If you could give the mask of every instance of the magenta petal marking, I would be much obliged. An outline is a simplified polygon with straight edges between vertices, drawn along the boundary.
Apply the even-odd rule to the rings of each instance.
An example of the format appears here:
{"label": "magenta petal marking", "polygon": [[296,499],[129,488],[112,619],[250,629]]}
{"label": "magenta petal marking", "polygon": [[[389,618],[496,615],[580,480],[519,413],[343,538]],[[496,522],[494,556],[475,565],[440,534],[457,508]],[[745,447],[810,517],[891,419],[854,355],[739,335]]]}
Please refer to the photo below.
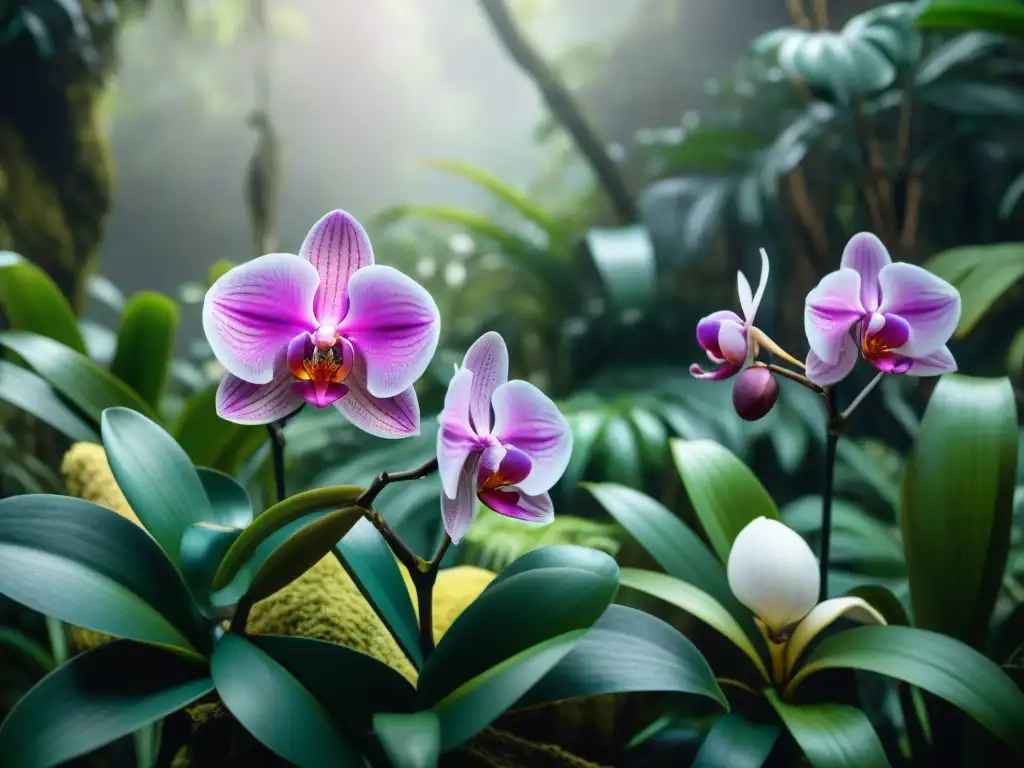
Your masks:
{"label": "magenta petal marking", "polygon": [[295,392],[301,396],[306,402],[318,408],[326,408],[342,398],[348,393],[349,387],[345,384],[326,381],[295,381],[292,386]]}
{"label": "magenta petal marking", "polygon": [[538,524],[548,524],[554,519],[554,511],[550,496],[546,493],[533,496],[526,495],[518,489],[484,491],[479,495],[480,499],[487,507],[504,516]]}
{"label": "magenta petal marking", "polygon": [[366,386],[366,375],[363,362],[357,356],[350,375],[346,380],[349,390],[344,397],[334,403],[335,407],[355,426],[372,435],[387,439],[395,439],[418,435],[420,431],[420,412],[417,395],[412,387],[392,397],[386,398],[375,397],[368,392]]}
{"label": "magenta petal marking", "polygon": [[880,371],[884,373],[895,374],[902,374],[907,372],[911,368],[913,361],[911,358],[890,352],[868,358],[869,362]]}
{"label": "magenta petal marking", "polygon": [[[910,335],[910,324],[900,316],[891,313],[883,315],[873,315],[869,324],[867,335],[875,340],[879,344],[891,350],[903,346],[907,341]],[[876,328],[872,329],[876,317],[883,320]]]}
{"label": "magenta petal marking", "polygon": [[881,300],[878,276],[881,269],[892,263],[891,257],[881,240],[871,233],[863,232],[855,235],[850,239],[844,249],[841,262],[841,267],[855,270],[861,277],[860,294],[861,302],[865,311],[869,313],[874,312],[878,309]]}
{"label": "magenta petal marking", "polygon": [[282,366],[275,377],[267,384],[253,384],[240,379],[228,373],[218,387],[215,398],[217,416],[234,423],[252,425],[268,424],[283,419],[302,407],[304,401],[293,390],[291,386],[294,380],[287,368]]}
{"label": "magenta petal marking", "polygon": [[908,356],[918,358],[933,352],[946,344],[956,329],[961,314],[961,300],[959,292],[952,285],[922,268],[908,263],[896,263],[883,268],[879,274],[882,299],[879,312],[897,314],[911,326],[909,340],[899,351]]}
{"label": "magenta petal marking", "polygon": [[465,535],[475,517],[477,509],[476,480],[481,455],[477,453],[470,457],[459,476],[454,497],[450,497],[442,492],[441,500],[443,523],[446,531],[454,544],[458,544]]}
{"label": "magenta petal marking", "polygon": [[444,493],[451,498],[455,497],[459,477],[470,454],[479,448],[476,435],[469,420],[470,410],[469,401],[471,394],[474,375],[468,368],[462,368],[453,376],[446,393],[443,410],[438,417],[439,425],[436,448],[439,473]]}
{"label": "magenta petal marking", "polygon": [[470,347],[465,356],[462,367],[472,371],[473,380],[469,403],[471,421],[476,434],[485,435],[490,433],[492,423],[491,398],[496,388],[508,381],[509,359],[507,347],[501,335],[492,331],[484,334]]}
{"label": "magenta petal marking", "polygon": [[573,438],[569,424],[553,402],[536,387],[526,381],[514,380],[497,388],[493,397],[495,420],[492,435],[506,448],[514,447],[527,454],[534,464],[529,476],[519,484],[525,494],[534,495],[548,491],[564,473],[572,451]]}
{"label": "magenta petal marking", "polygon": [[840,348],[835,362],[830,363],[823,360],[812,350],[808,354],[806,364],[806,374],[813,383],[823,386],[834,384],[848,376],[853,369],[858,358],[858,347],[850,335],[846,335]]}
{"label": "magenta petal marking", "polygon": [[848,336],[848,330],[865,315],[860,299],[860,275],[852,269],[841,269],[825,276],[806,298],[804,321],[805,332],[810,348],[820,360],[830,363],[836,362]]}
{"label": "magenta petal marking", "polygon": [[368,390],[377,397],[391,396],[411,386],[425,371],[437,347],[440,327],[439,313],[433,298],[421,285],[392,267],[373,265],[357,271],[348,282],[349,312],[339,329],[366,359]]}
{"label": "magenta petal marking", "polygon": [[705,371],[697,364],[691,364],[689,371],[693,377],[703,380],[721,380],[733,376],[740,370],[741,366],[726,363],[713,370],[709,371]]}
{"label": "magenta petal marking", "polygon": [[497,469],[497,473],[504,482],[503,485],[518,485],[529,476],[532,468],[532,461],[526,453],[513,446],[507,446],[506,452]]}
{"label": "magenta petal marking", "polygon": [[350,276],[359,269],[374,264],[374,259],[371,244],[365,231],[355,218],[343,210],[334,210],[321,218],[312,228],[302,243],[299,255],[310,262],[319,274],[320,280],[313,307],[317,319],[321,324],[335,325],[344,317],[348,308],[347,286]]}
{"label": "magenta petal marking", "polygon": [[957,364],[948,347],[944,346],[928,355],[913,359],[910,367],[907,371],[907,375],[916,376],[936,376],[957,371]]}
{"label": "magenta petal marking", "polygon": [[233,268],[214,283],[205,296],[202,317],[204,332],[218,361],[233,375],[255,384],[265,384],[272,380],[277,356],[298,333],[314,330],[313,299],[319,277],[308,262],[289,254],[268,254]]}
{"label": "magenta petal marking", "polygon": [[287,350],[287,367],[294,376],[299,376],[300,372],[304,372],[304,361],[312,355],[314,345],[311,336],[307,331],[297,335],[288,343]]}

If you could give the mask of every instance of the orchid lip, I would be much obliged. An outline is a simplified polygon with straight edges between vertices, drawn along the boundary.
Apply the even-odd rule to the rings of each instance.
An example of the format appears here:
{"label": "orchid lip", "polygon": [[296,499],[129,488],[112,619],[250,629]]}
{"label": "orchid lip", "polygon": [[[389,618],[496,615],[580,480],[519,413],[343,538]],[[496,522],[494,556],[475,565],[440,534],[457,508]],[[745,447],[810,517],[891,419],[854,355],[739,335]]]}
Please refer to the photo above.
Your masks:
{"label": "orchid lip", "polygon": [[289,370],[296,380],[295,391],[314,407],[323,408],[334,403],[346,394],[349,388],[342,383],[351,375],[355,360],[355,350],[351,342],[337,334],[333,327],[320,327],[313,333],[302,333],[292,339],[287,348],[287,361]]}

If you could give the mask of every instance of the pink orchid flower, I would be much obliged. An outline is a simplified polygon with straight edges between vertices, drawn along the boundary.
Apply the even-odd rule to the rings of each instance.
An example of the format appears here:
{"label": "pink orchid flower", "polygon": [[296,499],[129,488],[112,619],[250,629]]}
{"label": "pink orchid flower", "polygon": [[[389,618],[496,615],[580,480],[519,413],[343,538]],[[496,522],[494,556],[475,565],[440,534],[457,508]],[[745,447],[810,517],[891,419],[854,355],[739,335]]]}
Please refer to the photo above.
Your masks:
{"label": "pink orchid flower", "polygon": [[703,318],[698,322],[696,335],[698,342],[712,362],[718,364],[718,368],[706,372],[697,363],[690,366],[690,374],[699,379],[718,380],[733,376],[752,361],[757,351],[757,340],[753,328],[754,319],[765,290],[769,275],[769,262],[765,250],[761,249],[761,273],[757,291],[752,295],[750,284],[742,272],[737,272],[737,286],[743,319],[730,310],[717,311]]}
{"label": "pink orchid flower", "polygon": [[487,507],[505,516],[542,524],[553,521],[554,511],[548,492],[565,471],[572,449],[572,434],[568,423],[551,400],[532,384],[519,380],[508,381],[509,360],[506,344],[499,333],[487,332],[472,345],[450,383],[439,419],[437,450],[439,472],[443,488],[442,507],[445,530],[455,544],[461,540],[475,517],[478,497]]}
{"label": "pink orchid flower", "polygon": [[843,252],[840,269],[825,276],[807,296],[805,308],[805,330],[811,350],[807,359],[807,376],[820,386],[835,384],[851,373],[859,354],[883,373],[934,376],[957,370],[956,363],[946,344],[957,327],[961,311],[961,298],[956,288],[921,267],[906,263],[894,263],[882,242],[871,233],[858,233],[849,241]]}
{"label": "pink orchid flower", "polygon": [[203,310],[203,328],[215,355],[228,372],[217,391],[216,410],[223,419],[242,424],[264,424],[280,420],[307,403],[321,409],[333,404],[355,425],[374,436],[397,438],[419,434],[419,404],[412,384],[423,374],[437,347],[440,321],[435,301],[421,285],[392,267],[375,264],[367,233],[350,214],[337,209],[321,218],[307,235],[298,254],[267,254],[234,268],[217,280],[206,294]]}

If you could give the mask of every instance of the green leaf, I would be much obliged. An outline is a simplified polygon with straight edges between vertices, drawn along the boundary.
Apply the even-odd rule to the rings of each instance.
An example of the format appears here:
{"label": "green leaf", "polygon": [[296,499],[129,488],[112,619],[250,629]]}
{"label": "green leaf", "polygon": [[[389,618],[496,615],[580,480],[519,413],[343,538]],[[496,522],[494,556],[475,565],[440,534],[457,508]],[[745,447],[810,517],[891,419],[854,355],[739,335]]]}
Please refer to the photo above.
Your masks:
{"label": "green leaf", "polygon": [[629,417],[640,448],[641,457],[645,465],[657,473],[662,471],[668,463],[669,459],[668,443],[669,439],[669,431],[664,421],[652,411],[642,407],[631,407],[629,411]]}
{"label": "green leaf", "polygon": [[910,622],[904,605],[891,590],[879,585],[865,585],[854,588],[848,592],[849,596],[858,597],[864,600],[882,615],[888,624],[893,625],[909,626]]}
{"label": "green leaf", "polygon": [[0,591],[14,600],[67,623],[124,638],[198,651],[208,648],[209,636],[179,574],[145,531],[110,510],[82,500],[62,496],[28,495],[0,500]]}
{"label": "green leaf", "polygon": [[23,633],[9,627],[0,627],[0,646],[6,646],[32,660],[45,672],[51,671],[56,665],[53,654],[34,640]]}
{"label": "green leaf", "polygon": [[692,768],[761,768],[767,761],[778,739],[781,729],[776,723],[755,723],[738,713],[731,713],[717,720],[706,736],[695,758]]}
{"label": "green leaf", "polygon": [[302,768],[364,768],[362,758],[311,692],[283,666],[253,642],[230,632],[215,646],[211,661],[211,672],[217,691],[226,707],[249,733],[274,753]]}
{"label": "green leaf", "polygon": [[993,245],[960,247],[948,250],[933,257],[924,266],[937,275],[952,283],[960,292],[962,304],[961,318],[956,333],[958,339],[970,333],[994,303],[1024,276],[1024,243],[1000,243]]}
{"label": "green leaf", "polygon": [[347,507],[327,514],[296,531],[276,548],[260,565],[246,593],[245,600],[254,603],[267,597],[287,586],[311,568],[332,550],[336,545],[362,517],[363,511],[360,507]]}
{"label": "green leaf", "polygon": [[761,657],[742,627],[723,605],[705,592],[690,584],[665,574],[624,567],[620,572],[621,585],[640,591],[676,606],[703,622],[729,639],[748,656],[766,681],[770,680],[767,670]]}
{"label": "green leaf", "polygon": [[816,672],[829,669],[853,669],[880,674],[904,681],[947,701],[965,712],[1020,753],[1024,755],[1024,694],[996,664],[970,647],[954,639],[931,631],[899,626],[864,626],[850,629],[826,638],[813,650],[788,684],[787,695],[805,679]]}
{"label": "green leaf", "polygon": [[[884,567],[886,573],[892,572],[901,574],[905,571],[902,546],[895,528],[886,525],[868,514],[860,507],[842,499],[833,499],[832,511],[831,563],[836,566],[848,566],[853,563],[862,565],[869,564],[876,569]],[[786,505],[782,511],[782,519],[791,528],[804,536],[820,540],[821,520],[821,496],[806,496],[797,499]]]}
{"label": "green leaf", "polygon": [[44,336],[20,331],[0,331],[0,345],[16,353],[41,377],[98,425],[103,411],[109,407],[122,406],[136,410],[154,419],[159,418],[147,403],[129,387],[76,351]]}
{"label": "green leaf", "polygon": [[780,518],[775,504],[756,476],[741,460],[721,445],[709,440],[673,440],[670,445],[680,475],[694,509],[714,550],[723,563],[727,562],[733,540],[748,523],[761,516],[771,519]]}
{"label": "green leaf", "polygon": [[212,619],[217,617],[217,609],[224,603],[213,596],[211,587],[214,574],[225,553],[242,532],[238,529],[212,523],[203,522],[188,526],[183,534],[180,549],[181,564],[180,570],[190,590],[199,603],[204,615]]}
{"label": "green leaf", "polygon": [[213,386],[203,390],[193,395],[187,400],[172,429],[172,434],[196,466],[212,467],[230,474],[236,473],[244,459],[268,437],[264,427],[235,424],[217,416],[215,404],[217,387]]}
{"label": "green leaf", "polygon": [[613,413],[605,420],[599,442],[599,454],[602,461],[602,474],[612,481],[631,486],[643,486],[643,463],[639,445],[629,419],[619,413]]}
{"label": "green leaf", "polygon": [[114,641],[81,654],[43,679],[19,701],[0,725],[0,764],[23,768],[49,768],[81,756],[179,710],[211,692],[213,687],[206,665],[155,648],[126,641]]}
{"label": "green leaf", "polygon": [[982,379],[947,374],[937,384],[922,421],[919,437],[905,465],[901,489],[901,524],[915,625],[942,632],[978,648],[983,643],[1004,571],[1011,531],[1018,446],[1018,425],[1014,391],[1007,379]]}
{"label": "green leaf", "polygon": [[932,0],[917,18],[916,22],[918,26],[928,28],[963,30],[969,29],[986,30],[1018,37],[1024,37],[1024,7],[1013,0],[989,0],[983,3],[976,0]]}
{"label": "green leaf", "polygon": [[73,441],[96,442],[98,437],[94,429],[57,397],[50,385],[33,373],[15,364],[0,359],[0,399],[31,415],[50,426]]}
{"label": "green leaf", "polygon": [[[618,586],[618,580],[607,575],[572,567],[553,567],[525,571],[491,586],[458,617],[425,663],[419,677],[418,696],[425,707],[432,707],[464,684],[515,655],[555,637],[590,627],[601,615],[614,596]],[[498,714],[513,703],[514,699],[492,714]]]}
{"label": "green leaf", "polygon": [[646,228],[640,225],[609,229],[590,229],[586,236],[587,251],[600,276],[613,308],[620,313],[648,308],[657,296],[657,277],[653,243]]}
{"label": "green leaf", "polygon": [[253,520],[253,508],[251,499],[247,491],[233,478],[223,472],[199,466],[196,470],[209,501],[212,514],[211,521],[220,525],[241,529],[245,527]]}
{"label": "green leaf", "polygon": [[159,410],[168,379],[179,318],[179,310],[176,302],[164,295],[153,292],[140,292],[133,295],[128,301],[121,318],[114,357],[110,366],[110,371],[140,394],[154,409]]}
{"label": "green leaf", "polygon": [[852,706],[833,704],[792,705],[782,702],[773,689],[766,689],[766,696],[805,755],[813,768],[891,768],[883,747],[873,727],[864,712]]}
{"label": "green leaf", "polygon": [[534,570],[566,567],[588,571],[605,578],[617,581],[619,572],[618,566],[610,556],[600,550],[577,545],[553,545],[538,548],[525,553],[506,566],[488,585],[488,589],[514,576]]}
{"label": "green leaf", "polygon": [[380,534],[369,520],[363,519],[358,521],[337,545],[336,549],[346,570],[417,669],[421,667],[423,662],[418,633],[418,621],[404,580],[391,550]]}
{"label": "green leaf", "polygon": [[356,501],[365,489],[357,486],[331,486],[326,488],[319,488],[292,496],[268,508],[248,525],[225,555],[214,578],[213,590],[221,590],[230,583],[263,542],[285,526],[317,510],[349,505]]}
{"label": "green leaf", "polygon": [[86,355],[86,349],[75,313],[67,299],[57,286],[43,270],[26,260],[18,258],[0,261],[0,304],[12,330],[29,332],[49,338],[81,354]]}
{"label": "green leaf", "polygon": [[728,711],[729,705],[716,680],[714,673],[700,651],[684,636],[665,622],[645,612],[613,604],[591,628],[580,642],[516,704],[517,708],[584,696],[645,691],[693,694],[712,698]]}
{"label": "green leaf", "polygon": [[572,452],[569,463],[561,481],[562,487],[572,490],[576,488],[584,474],[591,460],[595,445],[601,433],[605,421],[606,413],[603,409],[596,411],[586,410],[575,413],[565,414],[573,433],[573,441]]}
{"label": "green leaf", "polygon": [[871,488],[880,498],[895,507],[898,501],[898,489],[895,483],[879,465],[877,460],[873,457],[858,443],[849,439],[843,439],[838,442],[837,449],[837,458],[854,470],[858,478]]}
{"label": "green leaf", "polygon": [[441,735],[440,720],[434,712],[425,711],[411,714],[399,714],[383,713],[375,715],[373,719],[373,728],[389,761],[392,768],[437,768],[441,747]]}
{"label": "green leaf", "polygon": [[213,521],[213,515],[209,500],[200,479],[188,457],[174,439],[158,425],[140,413],[124,408],[111,408],[103,411],[101,423],[102,442],[113,474],[128,503],[148,532],[153,536],[176,566],[180,567],[181,559],[180,547],[185,530],[192,524]]}

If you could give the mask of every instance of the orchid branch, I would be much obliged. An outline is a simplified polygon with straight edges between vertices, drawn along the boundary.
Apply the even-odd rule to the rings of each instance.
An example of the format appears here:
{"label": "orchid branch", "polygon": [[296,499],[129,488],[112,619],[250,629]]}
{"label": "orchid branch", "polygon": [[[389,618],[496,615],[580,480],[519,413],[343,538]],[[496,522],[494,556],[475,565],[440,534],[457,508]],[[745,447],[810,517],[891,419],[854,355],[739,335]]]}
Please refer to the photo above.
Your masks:
{"label": "orchid branch", "polygon": [[273,471],[275,481],[276,501],[281,503],[286,497],[285,470],[285,452],[286,442],[283,429],[284,421],[268,423],[267,427],[271,443]]}

